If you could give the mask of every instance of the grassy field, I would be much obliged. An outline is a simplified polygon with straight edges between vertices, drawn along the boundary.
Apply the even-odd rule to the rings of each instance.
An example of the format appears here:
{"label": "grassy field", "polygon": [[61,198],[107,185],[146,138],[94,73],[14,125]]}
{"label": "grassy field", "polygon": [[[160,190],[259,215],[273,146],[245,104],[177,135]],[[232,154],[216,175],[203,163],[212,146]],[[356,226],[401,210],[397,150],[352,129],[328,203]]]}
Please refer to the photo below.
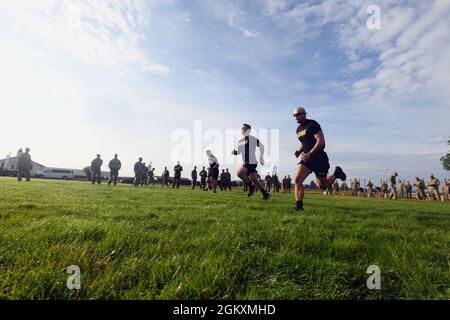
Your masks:
{"label": "grassy field", "polygon": [[[265,203],[258,194],[249,199],[241,190],[216,194],[187,189],[133,188],[127,184],[109,188],[106,184],[95,186],[85,182],[34,180],[30,183],[18,183],[12,178],[0,178],[0,299],[450,299],[449,249],[450,237],[450,203],[339,197],[325,197],[319,194],[307,194],[304,213],[294,213],[293,195],[275,194]],[[78,265],[81,269],[81,291],[73,292],[66,288],[67,274],[64,269],[70,265]],[[366,268],[373,263],[381,268],[381,290],[368,290]]]}

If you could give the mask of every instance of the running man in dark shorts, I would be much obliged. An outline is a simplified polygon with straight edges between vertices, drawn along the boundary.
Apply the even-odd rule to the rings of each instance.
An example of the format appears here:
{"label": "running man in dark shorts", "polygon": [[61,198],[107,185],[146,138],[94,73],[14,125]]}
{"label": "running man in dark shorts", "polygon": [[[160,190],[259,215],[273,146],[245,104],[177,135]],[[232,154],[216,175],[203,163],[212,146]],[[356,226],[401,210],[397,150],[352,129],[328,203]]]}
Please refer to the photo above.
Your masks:
{"label": "running man in dark shorts", "polygon": [[243,163],[242,167],[238,170],[237,174],[240,179],[248,186],[248,197],[252,196],[257,188],[261,191],[264,200],[267,200],[269,198],[269,194],[260,183],[257,174],[256,168],[258,163],[256,159],[256,147],[259,147],[260,151],[260,155],[259,162],[264,166],[264,145],[255,137],[250,135],[251,130],[251,126],[247,124],[243,124],[241,131],[244,137],[238,141],[238,150],[233,150],[231,154],[236,155],[241,154]]}
{"label": "running man in dark shorts", "polygon": [[296,168],[295,181],[295,189],[296,211],[303,210],[303,206],[304,190],[303,183],[308,176],[313,172],[316,174],[318,188],[325,190],[334,183],[336,179],[346,180],[346,175],[339,166],[336,167],[333,175],[327,176],[330,166],[328,156],[324,150],[325,146],[325,140],[324,135],[320,126],[316,121],[306,118],[306,112],[304,108],[297,108],[293,110],[293,115],[299,125],[296,132],[298,138],[301,143],[301,148],[294,153],[296,157],[301,159]]}

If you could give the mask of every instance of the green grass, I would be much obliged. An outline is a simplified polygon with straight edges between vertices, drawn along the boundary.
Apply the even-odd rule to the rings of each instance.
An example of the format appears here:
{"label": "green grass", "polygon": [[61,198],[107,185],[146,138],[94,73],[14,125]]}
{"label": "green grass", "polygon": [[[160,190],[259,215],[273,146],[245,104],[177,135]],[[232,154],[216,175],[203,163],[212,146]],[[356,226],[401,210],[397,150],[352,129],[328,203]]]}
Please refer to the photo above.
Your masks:
{"label": "green grass", "polygon": [[[319,194],[306,194],[304,213],[293,213],[293,195],[275,194],[265,203],[259,193],[250,199],[240,190],[215,194],[188,189],[136,188],[124,184],[116,187],[94,186],[86,182],[34,180],[30,183],[17,183],[13,178],[0,178],[0,299],[450,299],[449,280],[450,203],[339,197],[325,197]],[[80,266],[82,290],[78,293],[67,290],[65,268],[74,264]],[[373,263],[381,267],[381,290],[368,290],[366,286],[366,268]]]}

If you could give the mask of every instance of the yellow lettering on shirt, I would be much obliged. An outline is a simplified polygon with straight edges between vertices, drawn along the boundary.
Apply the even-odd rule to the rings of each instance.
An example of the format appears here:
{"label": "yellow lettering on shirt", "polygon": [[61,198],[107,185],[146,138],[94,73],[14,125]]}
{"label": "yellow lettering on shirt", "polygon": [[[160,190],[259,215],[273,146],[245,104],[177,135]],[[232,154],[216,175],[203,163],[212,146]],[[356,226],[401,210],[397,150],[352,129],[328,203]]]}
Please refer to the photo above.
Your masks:
{"label": "yellow lettering on shirt", "polygon": [[306,135],[306,133],[307,129],[306,129],[299,131],[297,134],[298,137],[302,137]]}

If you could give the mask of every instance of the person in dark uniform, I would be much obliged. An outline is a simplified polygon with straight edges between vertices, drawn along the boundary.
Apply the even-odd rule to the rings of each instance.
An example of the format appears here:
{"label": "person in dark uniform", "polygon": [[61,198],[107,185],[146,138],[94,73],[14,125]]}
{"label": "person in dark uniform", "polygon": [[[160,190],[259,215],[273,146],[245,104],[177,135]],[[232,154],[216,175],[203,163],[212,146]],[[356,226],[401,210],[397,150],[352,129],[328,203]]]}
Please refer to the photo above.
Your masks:
{"label": "person in dark uniform", "polygon": [[290,193],[291,191],[291,184],[292,180],[290,176],[291,175],[288,175],[286,180],[287,192]]}
{"label": "person in dark uniform", "polygon": [[121,163],[119,159],[117,154],[115,154],[113,159],[110,161],[108,165],[110,169],[110,176],[108,180],[108,187],[112,182],[116,187],[118,178],[119,171],[121,168]]}
{"label": "person in dark uniform", "polygon": [[134,184],[133,184],[136,188],[142,182],[143,168],[143,164],[142,162],[143,158],[141,157],[139,157],[138,162],[137,161],[134,165],[134,171],[135,175]]}
{"label": "person in dark uniform", "polygon": [[196,186],[197,180],[197,168],[195,165],[194,168],[191,173],[192,184],[191,186],[192,190],[194,190]]}
{"label": "person in dark uniform", "polygon": [[238,150],[233,150],[231,154],[236,155],[242,154],[243,166],[237,171],[237,175],[248,187],[248,197],[252,196],[257,188],[261,191],[264,200],[268,199],[270,195],[263,187],[259,181],[256,168],[258,163],[256,159],[256,148],[259,147],[260,153],[259,163],[264,166],[264,145],[255,137],[250,135],[251,131],[251,126],[248,124],[242,124],[241,132],[244,137],[238,141]]}
{"label": "person in dark uniform", "polygon": [[167,167],[164,167],[164,170],[162,176],[163,179],[161,187],[165,186],[164,185],[168,188],[169,187],[168,182],[169,184],[169,170],[168,172]]}
{"label": "person in dark uniform", "polygon": [[26,181],[30,183],[31,175],[30,171],[32,168],[32,163],[30,153],[29,155],[30,148],[26,148],[25,153],[20,154],[18,158],[18,170],[17,179],[20,183],[22,181],[22,177],[25,177]]}
{"label": "person in dark uniform", "polygon": [[151,171],[150,169],[148,174],[149,178],[149,182],[148,183],[149,185],[152,184],[152,186],[155,186],[156,180],[154,174],[155,168],[151,168]]}
{"label": "person in dark uniform", "polygon": [[212,189],[214,193],[216,193],[217,183],[217,181],[219,177],[219,164],[217,158],[213,155],[212,154],[210,150],[207,150],[206,153],[208,157],[208,161],[210,166],[208,170],[208,178],[207,176],[208,189],[205,189],[205,191],[211,190]]}
{"label": "person in dark uniform", "polygon": [[103,163],[103,161],[100,157],[100,154],[97,154],[97,156],[91,163],[90,170],[91,168],[91,180],[92,184],[95,184],[96,181],[99,186],[101,182],[101,167]]}
{"label": "person in dark uniform", "polygon": [[225,187],[226,181],[226,176],[225,169],[222,169],[222,171],[220,175],[219,183],[220,191],[223,191]]}
{"label": "person in dark uniform", "polygon": [[174,175],[173,186],[171,187],[179,189],[180,182],[181,176],[181,172],[183,171],[183,167],[181,166],[179,160],[174,168]]}
{"label": "person in dark uniform", "polygon": [[226,175],[225,189],[225,192],[228,188],[230,192],[231,190],[232,192],[231,185],[231,173],[230,173],[228,168],[227,168],[225,173]]}
{"label": "person in dark uniform", "polygon": [[143,164],[142,162],[142,171],[141,182],[141,186],[147,186],[148,182],[148,175],[149,169],[144,162]]}
{"label": "person in dark uniform", "polygon": [[303,210],[304,189],[303,184],[306,178],[313,172],[316,174],[318,188],[325,190],[334,183],[335,179],[340,179],[345,182],[346,175],[341,168],[337,166],[334,171],[333,175],[327,176],[330,167],[328,157],[325,151],[325,140],[323,132],[320,125],[314,120],[306,118],[306,112],[304,108],[296,108],[293,112],[293,116],[298,124],[296,132],[297,137],[301,143],[301,148],[294,153],[297,158],[300,157],[300,162],[297,164],[295,178],[295,188],[296,210]]}
{"label": "person in dark uniform", "polygon": [[200,186],[200,190],[205,190],[207,185],[206,181],[207,179],[207,170],[206,172],[205,167],[203,167],[203,168],[199,173],[200,179],[201,177]]}

